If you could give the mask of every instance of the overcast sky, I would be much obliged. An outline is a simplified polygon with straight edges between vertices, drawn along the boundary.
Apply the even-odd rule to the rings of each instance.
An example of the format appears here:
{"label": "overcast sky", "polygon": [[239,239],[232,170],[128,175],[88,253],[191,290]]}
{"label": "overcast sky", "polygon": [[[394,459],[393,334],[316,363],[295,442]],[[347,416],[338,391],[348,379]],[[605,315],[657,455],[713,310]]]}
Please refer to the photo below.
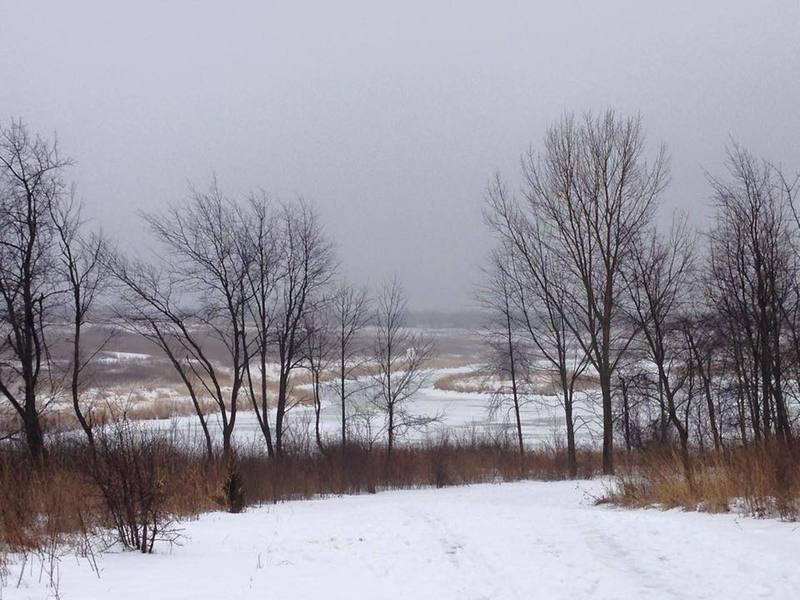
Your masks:
{"label": "overcast sky", "polygon": [[77,160],[72,175],[95,223],[125,246],[148,242],[135,211],[155,209],[186,195],[188,181],[203,186],[216,174],[222,187],[234,195],[259,187],[281,200],[301,195],[318,206],[348,275],[357,282],[375,283],[395,273],[402,277],[413,307],[443,309],[470,306],[489,242],[480,214],[487,182],[496,169],[516,184],[520,152],[540,141],[547,125],[565,111],[599,110],[610,106],[643,116],[651,149],[663,140],[672,155],[672,183],[664,197],[665,213],[682,206],[702,220],[710,194],[703,169],[718,172],[729,136],[791,169],[800,168],[800,1],[763,1],[411,2],[160,2],[108,2],[0,0],[0,120],[20,117],[45,135],[57,131],[63,151]]}

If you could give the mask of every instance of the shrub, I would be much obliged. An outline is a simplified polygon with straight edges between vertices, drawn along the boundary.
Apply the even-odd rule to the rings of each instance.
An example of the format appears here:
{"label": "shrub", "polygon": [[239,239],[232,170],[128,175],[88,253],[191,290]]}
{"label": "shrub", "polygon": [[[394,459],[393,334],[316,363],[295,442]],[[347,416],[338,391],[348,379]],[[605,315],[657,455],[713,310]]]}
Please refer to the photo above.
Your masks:
{"label": "shrub", "polygon": [[224,503],[228,512],[235,513],[239,513],[243,511],[245,507],[245,497],[244,486],[242,478],[235,455],[228,460],[227,475],[222,487]]}
{"label": "shrub", "polygon": [[98,444],[93,460],[92,474],[102,494],[107,515],[117,533],[118,541],[126,548],[139,550],[143,553],[151,553],[156,541],[175,542],[178,537],[174,516],[167,511],[166,504],[170,492],[161,465],[161,458],[169,454],[169,449],[164,440],[135,426],[132,421],[122,420],[106,428],[97,436]]}

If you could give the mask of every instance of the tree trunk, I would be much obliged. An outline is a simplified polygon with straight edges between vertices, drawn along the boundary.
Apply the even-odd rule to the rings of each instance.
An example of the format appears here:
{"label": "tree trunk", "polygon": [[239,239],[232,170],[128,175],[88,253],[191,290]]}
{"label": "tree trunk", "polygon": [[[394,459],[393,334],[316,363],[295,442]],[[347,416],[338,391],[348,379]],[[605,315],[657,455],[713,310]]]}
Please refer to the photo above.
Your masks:
{"label": "tree trunk", "polygon": [[568,474],[571,479],[577,477],[577,464],[576,447],[574,427],[572,401],[570,397],[569,401],[565,401],[565,410],[567,441],[567,460]]}
{"label": "tree trunk", "polygon": [[229,460],[232,454],[232,439],[233,427],[224,424],[223,429],[223,458],[226,462]]}
{"label": "tree trunk", "polygon": [[44,439],[34,401],[29,399],[25,405],[23,420],[23,424],[26,437],[26,441],[32,458],[34,463],[37,467],[41,467],[44,463],[45,455]]}
{"label": "tree trunk", "polygon": [[314,406],[315,412],[315,433],[316,443],[318,448],[322,454],[326,454],[321,437],[320,426],[321,400],[320,393],[320,376],[318,372],[313,372],[313,379]]}
{"label": "tree trunk", "polygon": [[340,382],[341,404],[341,441],[343,453],[347,445],[346,426],[346,373],[345,371],[346,367],[345,362],[346,358],[344,354],[344,347],[342,347],[342,352],[340,358]]}
{"label": "tree trunk", "polygon": [[393,448],[394,434],[394,409],[390,406],[388,413],[388,429],[387,452],[387,459],[391,457],[392,452]]}
{"label": "tree trunk", "polygon": [[505,299],[505,305],[509,359],[510,372],[512,387],[513,399],[515,414],[518,443],[520,456],[524,455],[524,444],[521,423],[516,375],[515,360],[512,334],[511,321],[508,302],[508,297],[506,294]]}
{"label": "tree trunk", "polygon": [[603,473],[606,475],[614,475],[613,446],[613,426],[612,403],[612,397],[610,377],[606,369],[601,369],[599,374],[600,378],[602,397],[603,419],[603,440],[602,459]]}
{"label": "tree trunk", "polygon": [[626,452],[630,454],[632,447],[631,438],[630,415],[629,392],[627,382],[622,378],[620,379],[623,403],[623,419],[625,443]]}
{"label": "tree trunk", "polygon": [[284,455],[283,446],[283,426],[285,413],[286,399],[288,384],[288,375],[282,372],[279,378],[279,385],[276,417],[275,430],[275,450],[277,458],[281,459]]}
{"label": "tree trunk", "polygon": [[267,447],[268,455],[271,459],[275,455],[269,423],[269,416],[267,398],[266,354],[266,349],[263,347],[260,358],[261,364],[261,389],[262,413],[263,423],[262,428]]}
{"label": "tree trunk", "polygon": [[87,437],[88,443],[93,451],[95,447],[93,431],[80,406],[79,388],[80,372],[81,368],[80,361],[80,350],[81,322],[79,317],[76,317],[74,325],[73,354],[73,361],[71,377],[71,393],[75,415]]}

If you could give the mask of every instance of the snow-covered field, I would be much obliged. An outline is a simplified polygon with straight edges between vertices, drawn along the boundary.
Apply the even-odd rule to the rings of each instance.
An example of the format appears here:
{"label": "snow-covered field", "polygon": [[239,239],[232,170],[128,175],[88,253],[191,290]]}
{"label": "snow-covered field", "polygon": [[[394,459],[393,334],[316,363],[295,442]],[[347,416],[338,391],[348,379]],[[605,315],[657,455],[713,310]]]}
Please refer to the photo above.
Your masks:
{"label": "snow-covered field", "polygon": [[[291,502],[251,510],[241,515],[214,513],[185,524],[186,539],[181,547],[158,549],[158,554],[110,553],[98,557],[99,578],[85,562],[66,557],[60,561],[58,597],[67,600],[121,599],[266,599],[463,599],[702,598],[795,598],[800,587],[796,558],[800,537],[796,525],[775,521],[673,511],[623,510],[593,505],[593,498],[603,491],[602,481],[546,483],[528,482],[380,493],[372,495]],[[0,598],[7,600],[54,598],[56,591],[39,582],[40,566],[33,560],[17,587],[19,564],[12,561]]]}

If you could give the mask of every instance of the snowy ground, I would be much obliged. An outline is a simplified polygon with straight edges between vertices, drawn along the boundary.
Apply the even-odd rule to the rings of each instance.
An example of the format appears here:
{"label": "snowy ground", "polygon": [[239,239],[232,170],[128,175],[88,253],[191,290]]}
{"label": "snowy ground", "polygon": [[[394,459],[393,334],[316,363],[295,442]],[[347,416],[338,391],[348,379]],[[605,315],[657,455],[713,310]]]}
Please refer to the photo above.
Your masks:
{"label": "snowy ground", "polygon": [[[65,600],[130,599],[306,599],[446,599],[717,598],[795,598],[800,585],[800,572],[795,565],[800,536],[795,525],[773,521],[672,511],[640,510],[632,511],[593,506],[593,497],[603,491],[601,481],[550,483],[529,482],[396,492],[279,504],[234,515],[214,512],[186,525],[187,538],[182,546],[151,556],[128,553],[105,554],[99,558],[100,578],[83,562],[62,558],[59,570],[59,597]],[[53,598],[55,591],[38,582],[39,566],[31,561],[18,588],[18,564],[11,564],[0,598],[7,600]]]}

